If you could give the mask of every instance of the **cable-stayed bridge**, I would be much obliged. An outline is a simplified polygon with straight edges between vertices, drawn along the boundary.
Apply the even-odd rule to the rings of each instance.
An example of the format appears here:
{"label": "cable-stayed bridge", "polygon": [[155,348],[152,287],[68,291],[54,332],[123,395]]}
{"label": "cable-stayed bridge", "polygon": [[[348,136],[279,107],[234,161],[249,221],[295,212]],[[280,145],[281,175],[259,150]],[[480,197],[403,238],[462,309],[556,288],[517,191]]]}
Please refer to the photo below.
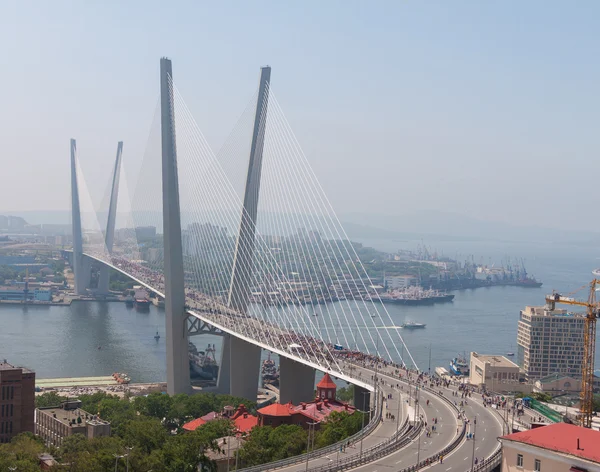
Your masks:
{"label": "cable-stayed bridge", "polygon": [[[170,59],[161,59],[160,100],[144,158],[134,176],[138,183],[126,187],[121,173],[124,144],[119,142],[106,205],[89,212],[91,199],[74,139],[71,145],[73,241],[72,259],[76,292],[82,296],[90,290],[91,266],[100,265],[96,293],[108,293],[109,266],[142,284],[165,301],[167,345],[167,385],[170,394],[190,391],[188,336],[207,332],[224,336],[217,390],[248,398],[256,397],[262,348],[280,355],[280,402],[311,400],[316,369],[355,384],[357,398],[374,389],[373,379],[359,377],[344,367],[345,360],[383,361],[413,368],[417,367],[398,330],[375,291],[355,247],[347,237],[283,113],[271,86],[271,67],[262,67],[258,88],[220,152],[213,154],[174,82]],[[144,231],[158,227],[157,234],[149,239]],[[125,220],[117,230],[118,215]]]}

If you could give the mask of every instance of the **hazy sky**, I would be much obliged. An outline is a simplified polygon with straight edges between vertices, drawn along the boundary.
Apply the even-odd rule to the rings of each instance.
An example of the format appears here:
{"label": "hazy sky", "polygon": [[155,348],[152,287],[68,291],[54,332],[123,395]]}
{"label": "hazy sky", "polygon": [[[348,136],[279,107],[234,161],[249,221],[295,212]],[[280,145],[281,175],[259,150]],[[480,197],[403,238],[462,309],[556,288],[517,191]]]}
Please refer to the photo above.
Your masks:
{"label": "hazy sky", "polygon": [[599,96],[600,2],[505,1],[501,2],[457,1],[297,1],[250,2],[58,1],[3,1],[0,7],[0,38],[3,43],[0,121],[3,154],[0,193],[0,211],[69,209],[69,137],[77,138],[80,157],[97,168],[98,182],[108,177],[118,139],[124,141],[124,159],[144,151],[158,95],[160,56],[172,57],[176,82],[210,144],[217,151],[256,89],[260,65],[271,64],[273,89],[325,189],[338,213],[373,211],[392,214],[431,209],[456,212],[482,219],[550,226],[577,225],[582,228],[600,230],[597,214]]}

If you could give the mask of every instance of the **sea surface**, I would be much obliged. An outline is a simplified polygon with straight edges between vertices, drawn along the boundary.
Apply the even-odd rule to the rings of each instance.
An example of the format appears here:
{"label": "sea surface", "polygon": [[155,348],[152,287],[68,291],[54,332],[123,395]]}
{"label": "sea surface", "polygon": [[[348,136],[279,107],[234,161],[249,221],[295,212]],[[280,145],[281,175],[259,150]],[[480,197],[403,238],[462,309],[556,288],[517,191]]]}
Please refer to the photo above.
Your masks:
{"label": "sea surface", "polygon": [[[493,287],[456,291],[453,303],[410,307],[386,305],[393,326],[397,326],[409,320],[427,324],[424,330],[400,331],[418,366],[424,370],[438,366],[447,366],[452,357],[473,351],[485,354],[504,354],[516,351],[516,336],[519,311],[527,305],[542,305],[546,294],[555,289],[566,294],[577,290],[575,298],[587,299],[592,270],[600,266],[600,252],[574,245],[525,243],[495,241],[435,242],[437,251],[462,261],[472,254],[475,261],[499,265],[506,256],[523,258],[528,271],[544,284],[541,288]],[[91,376],[109,375],[116,371],[129,373],[133,382],[152,382],[166,380],[164,311],[153,306],[148,313],[140,313],[117,302],[75,302],[69,307],[0,306],[0,358],[35,370],[39,378]],[[416,249],[420,241],[369,240],[362,243],[382,250]],[[203,334],[190,339],[203,351],[208,344],[217,344],[217,360],[220,353],[220,338]],[[596,365],[600,366],[600,355],[596,351]],[[161,337],[157,342],[154,337],[158,330]],[[390,324],[383,316],[382,326]]]}

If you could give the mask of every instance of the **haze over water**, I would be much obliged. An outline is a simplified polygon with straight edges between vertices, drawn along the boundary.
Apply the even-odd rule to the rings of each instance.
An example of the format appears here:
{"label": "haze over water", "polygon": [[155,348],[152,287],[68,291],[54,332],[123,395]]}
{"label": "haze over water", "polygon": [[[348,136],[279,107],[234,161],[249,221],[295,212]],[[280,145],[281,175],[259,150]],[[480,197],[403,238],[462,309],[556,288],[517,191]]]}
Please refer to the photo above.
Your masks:
{"label": "haze over water", "polygon": [[[567,293],[588,283],[592,279],[591,271],[600,264],[597,254],[589,249],[570,245],[493,242],[452,242],[436,244],[436,249],[452,257],[456,254],[474,254],[476,262],[482,255],[486,264],[488,256],[498,264],[506,256],[525,257],[527,270],[545,284],[541,288],[495,287],[456,291],[454,302],[429,306],[387,306],[395,327],[410,319],[427,325],[427,329],[401,332],[419,367],[425,371],[429,366],[429,348],[431,344],[431,368],[448,365],[450,359],[460,353],[472,351],[490,354],[503,354],[516,351],[516,336],[519,311],[527,305],[542,305],[545,295],[555,289]],[[128,372],[134,382],[165,381],[165,356],[164,312],[152,306],[149,313],[139,313],[121,303],[75,302],[69,307],[38,307],[0,306],[0,358],[6,358],[9,362],[35,369],[39,378],[109,375],[116,371]],[[363,241],[377,249],[393,251],[400,247],[415,248],[417,243],[382,241]],[[219,337],[199,336],[190,338],[201,351],[209,343],[217,343],[219,357]],[[588,294],[585,287],[575,298],[586,299]],[[153,339],[157,329],[162,337],[158,342]],[[596,366],[600,366],[600,357],[597,349]]]}

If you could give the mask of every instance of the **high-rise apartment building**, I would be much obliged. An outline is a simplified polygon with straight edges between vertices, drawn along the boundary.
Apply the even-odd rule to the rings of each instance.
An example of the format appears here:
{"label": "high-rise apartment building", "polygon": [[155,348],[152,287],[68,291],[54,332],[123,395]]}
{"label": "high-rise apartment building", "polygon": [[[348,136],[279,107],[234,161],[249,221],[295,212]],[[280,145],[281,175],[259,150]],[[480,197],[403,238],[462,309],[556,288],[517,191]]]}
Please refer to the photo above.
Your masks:
{"label": "high-rise apartment building", "polygon": [[528,380],[535,380],[556,373],[570,376],[576,378],[581,378],[581,368],[584,347],[583,342],[585,315],[571,313],[564,309],[549,310],[548,306],[527,306],[520,314],[518,325],[517,344],[517,363]]}
{"label": "high-rise apartment building", "polygon": [[35,373],[30,370],[13,366],[4,361],[0,363],[0,443],[6,443],[10,442],[12,437],[17,435],[22,432],[34,432],[35,427],[34,422],[35,398]]}

